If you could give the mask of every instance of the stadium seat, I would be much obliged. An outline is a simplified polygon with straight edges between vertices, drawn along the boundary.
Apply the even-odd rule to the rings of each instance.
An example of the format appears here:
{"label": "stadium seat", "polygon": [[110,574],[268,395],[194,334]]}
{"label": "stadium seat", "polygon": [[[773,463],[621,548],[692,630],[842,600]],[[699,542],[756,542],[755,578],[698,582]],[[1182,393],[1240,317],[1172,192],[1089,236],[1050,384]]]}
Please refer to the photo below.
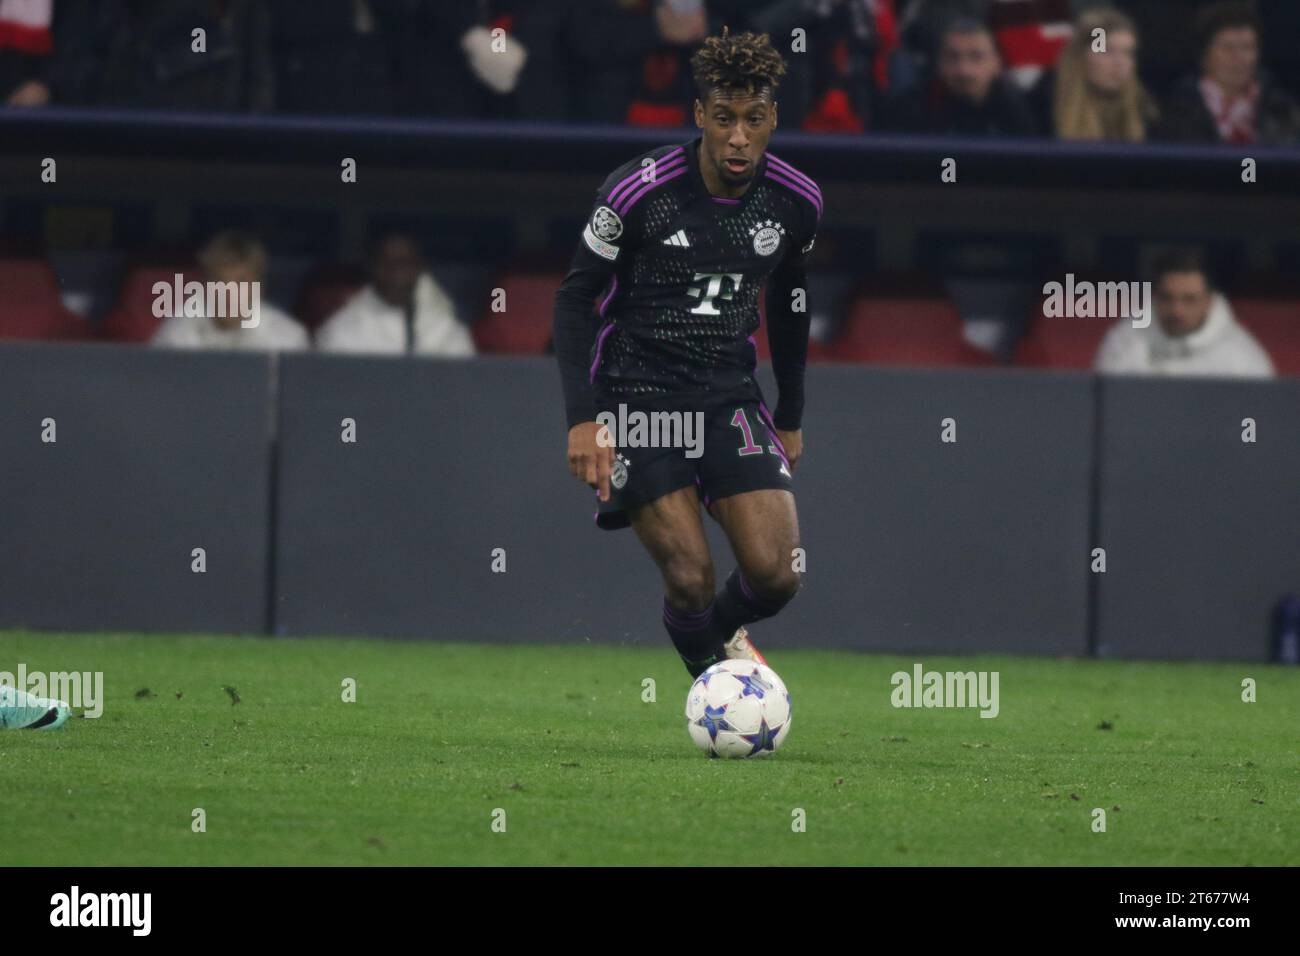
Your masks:
{"label": "stadium seat", "polygon": [[1016,347],[1013,364],[1020,366],[1060,369],[1091,369],[1101,342],[1113,322],[1105,319],[1060,317],[1048,318],[1039,314],[1031,319],[1028,329]]}
{"label": "stadium seat", "polygon": [[1232,301],[1232,307],[1239,321],[1259,342],[1268,353],[1279,375],[1300,375],[1300,299],[1252,298],[1242,298]]}
{"label": "stadium seat", "polygon": [[360,266],[337,263],[330,263],[313,268],[304,277],[294,304],[294,316],[310,330],[315,330],[346,303],[367,284],[364,271]]}
{"label": "stadium seat", "polygon": [[165,319],[155,316],[153,306],[156,297],[153,290],[155,283],[162,282],[174,286],[176,274],[182,274],[182,283],[199,279],[197,267],[188,262],[169,265],[156,263],[135,265],[129,268],[123,278],[115,305],[106,315],[100,329],[100,336],[111,340],[123,342],[148,342]]}
{"label": "stadium seat", "polygon": [[830,354],[837,360],[889,365],[986,367],[998,364],[996,359],[964,341],[961,319],[952,303],[945,298],[918,297],[868,293],[858,295],[851,301],[840,333],[830,345]]}
{"label": "stadium seat", "polygon": [[551,336],[555,294],[565,275],[553,272],[535,273],[507,273],[499,277],[494,287],[504,290],[505,312],[493,312],[489,305],[472,327],[471,331],[478,350],[485,353],[529,354],[544,354]]}
{"label": "stadium seat", "polygon": [[112,305],[123,266],[124,254],[118,251],[101,249],[62,249],[50,251],[48,258],[58,278],[62,300],[65,306],[91,323],[93,329]]}
{"label": "stadium seat", "polygon": [[[428,270],[435,281],[452,301],[457,317],[468,323],[481,314],[483,302],[492,288],[492,280],[499,270],[495,265],[479,260],[460,260],[440,259],[429,262]],[[514,269],[523,272],[552,272],[565,269],[565,264],[551,262],[536,268],[520,268],[517,261]]]}
{"label": "stadium seat", "polygon": [[85,320],[66,308],[61,301],[58,282],[52,266],[44,259],[28,258],[0,259],[0,288],[5,292],[0,304],[0,338],[15,339],[76,339],[89,337],[89,327]]}

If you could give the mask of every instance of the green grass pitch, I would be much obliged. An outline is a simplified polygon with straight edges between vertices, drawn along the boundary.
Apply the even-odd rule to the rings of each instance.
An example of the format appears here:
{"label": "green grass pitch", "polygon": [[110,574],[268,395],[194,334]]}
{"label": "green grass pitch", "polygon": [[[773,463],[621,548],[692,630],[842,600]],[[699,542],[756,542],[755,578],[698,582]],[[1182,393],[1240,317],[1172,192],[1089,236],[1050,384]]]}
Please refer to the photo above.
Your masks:
{"label": "green grass pitch", "polygon": [[[1297,733],[1300,728],[1300,671],[1258,664],[1161,664],[992,657],[951,658],[778,650],[769,655],[793,694],[794,723],[783,750],[759,761],[708,760],[692,746],[681,712],[689,680],[669,647],[493,646],[424,642],[44,634],[0,632],[0,671],[103,671],[106,701],[99,720],[74,719],[60,732],[0,732],[8,790],[0,837],[7,863],[32,865],[635,864],[769,864],[1280,865],[1300,863]],[[894,709],[889,676],[919,661],[929,670],[998,670],[1001,714],[985,720],[974,710]],[[1240,700],[1244,677],[1258,681],[1258,702]],[[344,678],[357,680],[357,702],[342,701]],[[657,702],[642,702],[642,681],[657,682]],[[1106,833],[1093,832],[1092,811],[1106,809]],[[206,832],[191,831],[193,809],[206,812]],[[807,815],[805,832],[792,829],[797,807]],[[495,810],[505,810],[505,832],[492,830]]]}

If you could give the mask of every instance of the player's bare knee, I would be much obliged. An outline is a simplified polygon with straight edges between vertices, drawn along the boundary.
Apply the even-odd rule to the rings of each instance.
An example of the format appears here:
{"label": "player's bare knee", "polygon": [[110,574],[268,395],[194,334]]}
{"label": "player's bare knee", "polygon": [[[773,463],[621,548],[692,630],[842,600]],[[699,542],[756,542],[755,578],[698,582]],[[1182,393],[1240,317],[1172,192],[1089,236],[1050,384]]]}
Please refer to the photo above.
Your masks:
{"label": "player's bare knee", "polygon": [[679,560],[671,563],[664,570],[665,587],[668,598],[674,606],[686,611],[699,611],[705,609],[713,599],[715,588],[714,574],[711,564],[690,560]]}
{"label": "player's bare knee", "polygon": [[801,578],[796,572],[786,570],[773,584],[773,592],[778,599],[787,602],[793,599],[801,587]]}
{"label": "player's bare knee", "polygon": [[746,579],[755,590],[768,602],[784,604],[793,599],[802,585],[800,575],[790,566],[781,563],[777,563],[753,573],[746,572]]}

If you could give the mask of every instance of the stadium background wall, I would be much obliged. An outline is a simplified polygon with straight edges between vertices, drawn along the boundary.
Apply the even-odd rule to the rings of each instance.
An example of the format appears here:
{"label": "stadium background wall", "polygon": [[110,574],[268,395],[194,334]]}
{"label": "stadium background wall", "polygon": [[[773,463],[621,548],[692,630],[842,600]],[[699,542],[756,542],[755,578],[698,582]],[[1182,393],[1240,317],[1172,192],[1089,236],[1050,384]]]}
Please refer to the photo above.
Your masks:
{"label": "stadium background wall", "polygon": [[[566,474],[557,372],[546,359],[484,357],[475,362],[175,353],[99,344],[5,344],[0,356],[0,627],[390,636],[470,640],[662,643],[656,573],[630,532],[606,533],[594,527],[592,493]],[[1267,659],[1269,611],[1280,595],[1300,589],[1300,380],[1267,383],[1103,380],[1086,373],[928,371],[817,365],[808,372],[807,456],[796,481],[808,569],[805,589],[763,640],[768,644],[921,652],[1011,652],[1181,659]],[[719,528],[708,522],[721,580],[732,564]],[[1095,546],[1106,548],[1106,573],[1089,571]],[[1241,442],[1244,418],[1256,420],[1258,442]],[[945,417],[956,422],[956,443],[939,440]],[[356,442],[342,442],[342,419],[356,421]],[[496,548],[505,550],[506,572],[491,570]],[[195,548],[204,548],[205,572],[193,572]],[[57,441],[42,441],[51,418]]]}
{"label": "stadium background wall", "polygon": [[[221,228],[247,228],[262,237],[280,267],[291,259],[357,261],[368,235],[396,228],[416,233],[434,260],[473,264],[533,261],[564,267],[598,184],[614,167],[648,148],[691,138],[694,129],[650,130],[522,122],[247,116],[71,109],[0,111],[0,228],[8,237],[45,237],[66,245],[96,245],[123,251],[182,245]],[[781,131],[772,148],[785,159],[813,172],[827,199],[820,267],[852,271],[921,269],[932,275],[964,272],[1060,277],[1067,271],[1132,276],[1141,268],[1141,243],[1156,240],[1201,243],[1220,278],[1272,270],[1299,273],[1300,153],[1279,146],[1251,148],[1260,170],[1257,183],[1242,184],[1239,155],[1212,146],[991,141],[882,134],[863,137]],[[35,173],[47,157],[59,157],[57,193]],[[959,188],[937,181],[943,162],[960,158]],[[361,166],[356,183],[340,184],[340,158],[355,157]]]}

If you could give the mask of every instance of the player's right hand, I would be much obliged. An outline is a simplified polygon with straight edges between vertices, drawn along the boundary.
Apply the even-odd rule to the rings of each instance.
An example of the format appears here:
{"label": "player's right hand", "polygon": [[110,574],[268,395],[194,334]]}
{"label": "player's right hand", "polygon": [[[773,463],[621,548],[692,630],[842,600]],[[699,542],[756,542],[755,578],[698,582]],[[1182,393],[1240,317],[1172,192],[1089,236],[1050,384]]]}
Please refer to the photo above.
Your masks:
{"label": "player's right hand", "polygon": [[568,439],[568,460],[571,473],[597,489],[600,501],[608,501],[610,496],[610,479],[615,451],[606,426],[595,421],[577,424],[570,429]]}

